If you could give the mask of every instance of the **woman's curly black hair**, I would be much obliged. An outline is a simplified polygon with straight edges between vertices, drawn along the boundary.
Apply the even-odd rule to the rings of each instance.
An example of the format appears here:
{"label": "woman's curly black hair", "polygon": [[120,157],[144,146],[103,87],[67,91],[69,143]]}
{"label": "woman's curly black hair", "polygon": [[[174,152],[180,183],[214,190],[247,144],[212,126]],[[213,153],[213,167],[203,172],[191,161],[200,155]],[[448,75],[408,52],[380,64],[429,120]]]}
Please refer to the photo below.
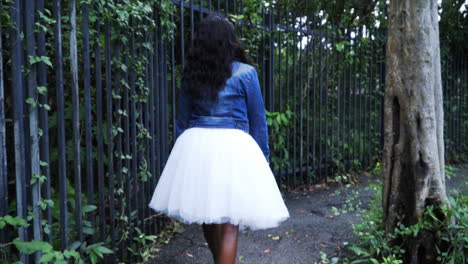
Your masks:
{"label": "woman's curly black hair", "polygon": [[232,75],[231,64],[234,60],[249,64],[251,64],[250,60],[247,56],[242,43],[237,37],[235,28],[233,24],[223,17],[216,15],[210,15],[202,19],[195,37],[189,50],[182,74],[182,82],[181,87],[186,95],[191,99],[195,101],[203,100],[216,101],[219,91],[223,89],[227,79]]}

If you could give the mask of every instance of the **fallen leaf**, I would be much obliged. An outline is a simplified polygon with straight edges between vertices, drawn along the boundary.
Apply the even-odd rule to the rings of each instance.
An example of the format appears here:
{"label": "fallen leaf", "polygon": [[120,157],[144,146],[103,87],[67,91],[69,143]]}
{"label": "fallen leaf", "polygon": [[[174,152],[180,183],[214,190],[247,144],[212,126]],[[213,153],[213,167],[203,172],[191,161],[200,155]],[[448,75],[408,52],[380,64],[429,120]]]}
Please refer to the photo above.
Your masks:
{"label": "fallen leaf", "polygon": [[240,255],[238,259],[239,259],[239,261],[243,262],[245,260],[245,256],[244,255]]}
{"label": "fallen leaf", "polygon": [[263,253],[270,253],[271,249],[269,248],[267,248],[263,250]]}
{"label": "fallen leaf", "polygon": [[290,229],[289,232],[294,232],[294,229]]}
{"label": "fallen leaf", "polygon": [[333,219],[335,217],[332,215],[328,215],[327,218],[329,219]]}
{"label": "fallen leaf", "polygon": [[193,255],[189,253],[186,253],[187,256],[193,258]]}
{"label": "fallen leaf", "polygon": [[321,248],[322,247],[326,247],[326,244],[324,243],[320,243]]}
{"label": "fallen leaf", "polygon": [[267,237],[272,237],[272,234],[268,234]]}
{"label": "fallen leaf", "polygon": [[296,235],[293,239],[297,241],[298,239],[299,241],[299,237],[297,236]]}
{"label": "fallen leaf", "polygon": [[271,238],[274,240],[279,240],[280,238],[280,236],[275,236]]}

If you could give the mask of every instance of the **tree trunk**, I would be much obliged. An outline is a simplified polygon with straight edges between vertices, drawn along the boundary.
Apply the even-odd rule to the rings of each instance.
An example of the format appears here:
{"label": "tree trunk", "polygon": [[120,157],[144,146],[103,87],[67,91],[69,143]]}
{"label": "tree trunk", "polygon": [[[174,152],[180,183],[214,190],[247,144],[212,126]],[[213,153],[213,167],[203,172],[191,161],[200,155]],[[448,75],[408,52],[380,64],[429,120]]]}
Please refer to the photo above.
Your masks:
{"label": "tree trunk", "polygon": [[[383,189],[384,223],[386,232],[393,232],[400,218],[405,227],[416,224],[423,214],[427,205],[433,205],[437,208],[445,203],[446,197],[444,167],[443,112],[440,60],[437,0],[390,0],[388,37],[386,63],[387,67],[384,116]],[[415,237],[411,237],[405,245],[406,249],[405,263],[418,264],[435,263],[437,238],[434,233],[424,230]]]}

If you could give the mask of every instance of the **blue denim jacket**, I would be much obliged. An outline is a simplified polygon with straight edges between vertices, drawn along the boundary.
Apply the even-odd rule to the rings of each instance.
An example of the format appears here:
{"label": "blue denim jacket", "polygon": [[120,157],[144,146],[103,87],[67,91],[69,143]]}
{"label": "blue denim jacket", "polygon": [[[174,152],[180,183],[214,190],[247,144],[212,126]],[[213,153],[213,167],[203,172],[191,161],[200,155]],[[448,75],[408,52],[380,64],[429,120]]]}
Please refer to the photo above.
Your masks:
{"label": "blue denim jacket", "polygon": [[257,73],[255,68],[247,64],[236,61],[232,62],[232,75],[226,82],[225,88],[218,93],[218,102],[190,102],[180,88],[178,103],[178,110],[176,124],[176,131],[175,140],[186,129],[192,127],[233,128],[240,129],[250,134],[260,147],[267,161],[269,161],[268,131],[266,119],[266,114],[261,92]]}

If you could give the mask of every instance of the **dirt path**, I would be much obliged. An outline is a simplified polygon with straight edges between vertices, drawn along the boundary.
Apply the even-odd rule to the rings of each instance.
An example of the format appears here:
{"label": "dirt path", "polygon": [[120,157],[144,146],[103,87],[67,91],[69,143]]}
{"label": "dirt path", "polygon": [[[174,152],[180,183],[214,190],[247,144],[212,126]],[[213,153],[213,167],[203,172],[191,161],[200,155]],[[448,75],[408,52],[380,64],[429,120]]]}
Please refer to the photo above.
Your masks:
{"label": "dirt path", "polygon": [[[349,188],[345,188],[337,184],[305,192],[293,192],[285,194],[285,201],[290,213],[291,217],[278,228],[261,231],[253,231],[245,230],[240,233],[237,264],[312,264],[319,261],[321,251],[330,256],[339,256],[344,254],[344,243],[353,240],[351,228],[351,222],[358,220],[356,213],[350,212],[334,216],[333,207],[340,208],[344,205],[358,206],[360,200],[364,207],[372,196],[373,191],[365,188],[369,183],[376,180],[364,176],[362,182]],[[188,225],[184,232],[176,235],[169,244],[163,247],[156,258],[148,263],[155,264],[208,264],[212,263],[211,255],[202,235],[201,227],[197,225]],[[456,169],[456,175],[447,181],[449,190],[455,189],[468,191],[468,169]],[[346,201],[354,197],[358,198],[350,203]],[[336,195],[337,191],[341,191],[340,195]]]}

